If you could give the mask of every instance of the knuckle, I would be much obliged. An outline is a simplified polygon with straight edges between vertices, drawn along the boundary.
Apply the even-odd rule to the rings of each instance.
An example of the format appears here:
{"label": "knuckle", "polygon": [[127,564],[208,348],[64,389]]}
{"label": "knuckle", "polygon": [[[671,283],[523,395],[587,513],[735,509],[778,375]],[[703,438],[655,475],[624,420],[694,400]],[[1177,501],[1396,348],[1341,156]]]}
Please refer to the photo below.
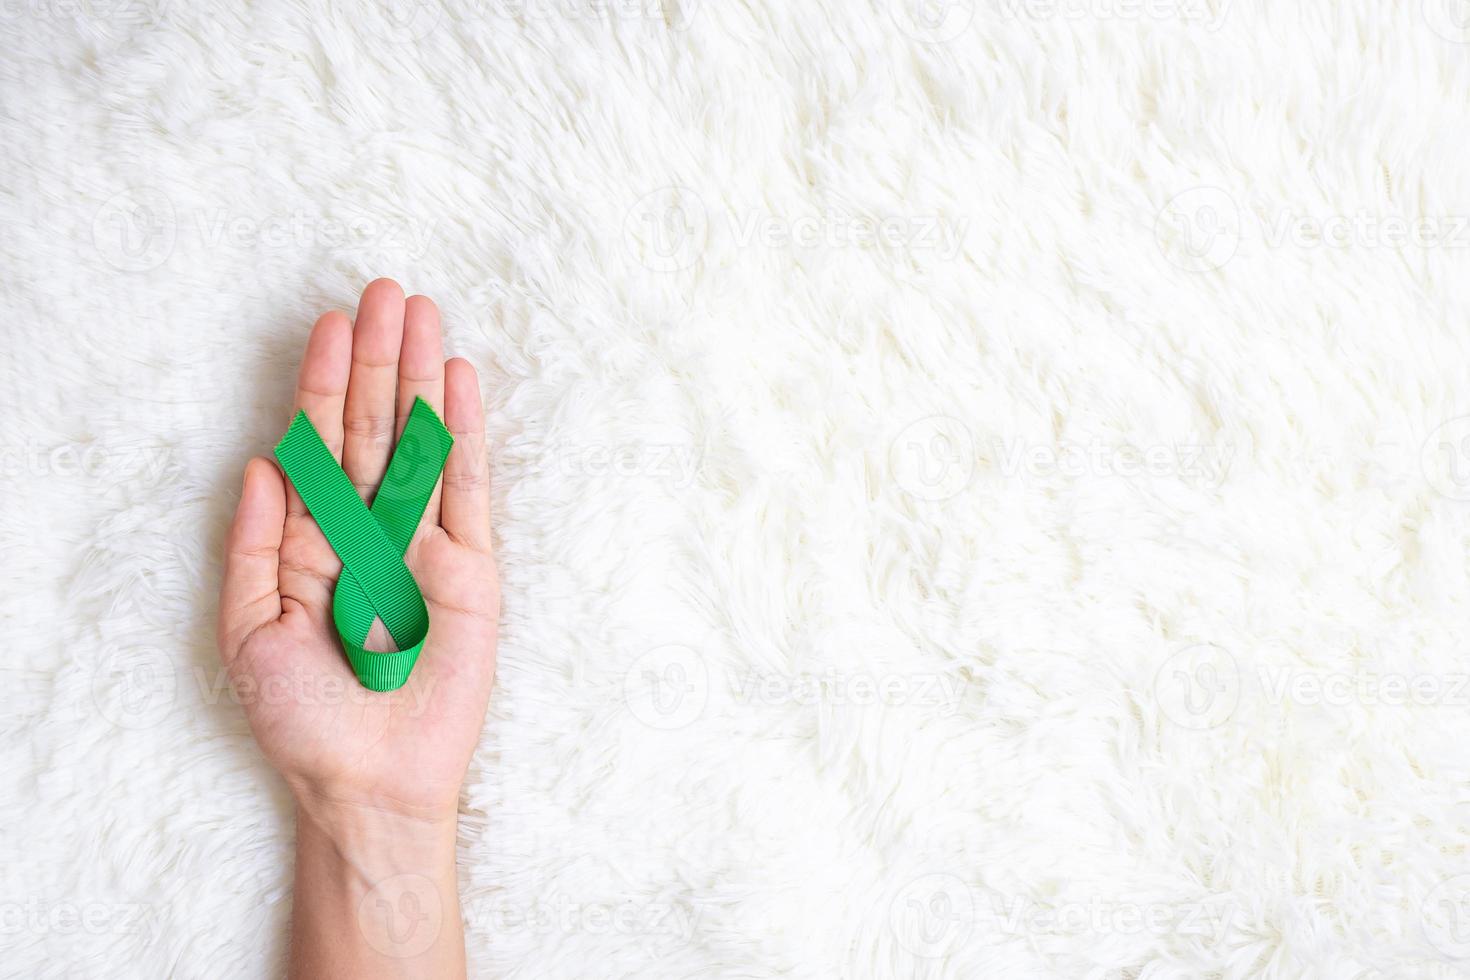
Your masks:
{"label": "knuckle", "polygon": [[391,436],[394,429],[395,419],[393,415],[377,414],[352,415],[344,419],[344,430],[347,435],[354,438],[374,442],[386,442]]}
{"label": "knuckle", "polygon": [[489,483],[488,474],[478,469],[460,471],[445,472],[445,489],[457,492],[479,491],[487,488]]}

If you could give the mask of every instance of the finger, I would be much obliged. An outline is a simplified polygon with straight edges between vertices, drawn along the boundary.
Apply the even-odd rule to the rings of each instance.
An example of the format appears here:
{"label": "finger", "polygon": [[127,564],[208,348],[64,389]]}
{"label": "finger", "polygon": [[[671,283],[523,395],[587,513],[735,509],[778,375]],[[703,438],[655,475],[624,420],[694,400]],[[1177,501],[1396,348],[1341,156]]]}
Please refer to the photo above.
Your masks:
{"label": "finger", "polygon": [[230,663],[247,637],[262,626],[280,619],[282,609],[279,588],[279,555],[286,513],[285,481],[271,460],[257,457],[246,465],[241,498],[226,540],[224,570],[219,609],[219,631],[221,654],[226,664]]}
{"label": "finger", "polygon": [[441,526],[456,542],[488,554],[491,550],[489,470],[485,448],[483,411],[477,375],[470,363],[460,357],[446,363],[445,421],[455,440],[444,470]]}
{"label": "finger", "polygon": [[369,500],[381,481],[389,459],[394,431],[395,398],[400,350],[403,337],[405,305],[404,295],[398,284],[389,279],[378,279],[368,285],[361,296],[353,332],[351,366],[343,419],[344,439],[342,462],[344,470],[365,500]]}
{"label": "finger", "polygon": [[[319,318],[310,335],[299,373],[294,405],[296,410],[304,411],[326,444],[340,461],[343,441],[343,409],[351,360],[352,337],[351,324],[341,311],[332,311]],[[289,484],[288,513],[298,517],[306,514],[307,510],[299,495]]]}
{"label": "finger", "polygon": [[[345,313],[331,311],[319,318],[309,338],[299,374],[294,406],[305,413],[334,455],[340,458],[343,439],[342,417],[351,361],[352,330]],[[318,615],[325,615],[326,601],[341,565],[296,489],[281,475],[286,487],[286,523],[279,571],[281,596],[303,603]]]}
{"label": "finger", "polygon": [[[401,436],[416,398],[421,396],[442,419],[444,411],[444,363],[439,311],[433,302],[424,296],[412,296],[406,301],[403,340],[398,369],[398,394],[395,438]],[[432,527],[439,523],[441,489],[436,486],[424,512],[420,527]]]}

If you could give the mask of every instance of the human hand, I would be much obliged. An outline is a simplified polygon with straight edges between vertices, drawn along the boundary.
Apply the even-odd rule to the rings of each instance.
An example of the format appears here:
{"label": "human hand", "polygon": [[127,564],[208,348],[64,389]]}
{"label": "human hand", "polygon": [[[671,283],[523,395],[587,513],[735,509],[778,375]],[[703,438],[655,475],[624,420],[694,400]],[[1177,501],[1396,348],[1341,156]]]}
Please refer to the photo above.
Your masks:
{"label": "human hand", "polygon": [[[454,819],[461,783],[480,733],[494,673],[499,594],[492,552],[482,409],[475,370],[462,358],[444,362],[438,310],[425,296],[407,299],[391,280],[376,280],[363,291],[355,326],[340,312],[324,314],[310,334],[295,398],[366,500],[371,501],[416,396],[421,396],[441,415],[455,440],[442,477],[405,556],[429,608],[431,627],[422,655],[403,689],[380,694],[361,688],[344,657],[331,617],[332,593],[342,565],[296,492],[271,459],[256,458],[247,466],[241,500],[228,540],[218,630],[220,652],[261,748],[304,808],[364,808],[428,819]],[[390,649],[391,640],[378,622],[367,643],[370,649]]]}
{"label": "human hand", "polygon": [[[218,628],[220,655],[266,758],[282,773],[298,802],[296,880],[292,914],[291,975],[300,977],[455,976],[465,972],[454,863],[458,794],[483,723],[494,672],[500,594],[492,552],[482,408],[475,371],[465,360],[444,361],[438,309],[425,297],[409,298],[390,280],[376,280],[363,291],[354,325],[341,313],[326,313],[310,333],[295,398],[367,502],[377,488],[417,395],[441,415],[455,440],[443,474],[404,557],[430,610],[430,629],[420,657],[405,687],[381,694],[361,687],[347,662],[333,624],[330,606],[341,563],[302,501],[271,459],[251,459],[227,543]],[[366,647],[386,650],[392,639],[376,622]]]}

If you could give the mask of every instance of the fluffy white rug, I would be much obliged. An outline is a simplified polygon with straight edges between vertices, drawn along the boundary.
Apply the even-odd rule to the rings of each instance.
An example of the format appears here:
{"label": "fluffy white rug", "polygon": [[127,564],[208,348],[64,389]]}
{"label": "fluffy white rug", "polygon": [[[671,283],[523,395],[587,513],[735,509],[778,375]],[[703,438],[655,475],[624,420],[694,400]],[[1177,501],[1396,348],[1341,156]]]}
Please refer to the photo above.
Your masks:
{"label": "fluffy white rug", "polygon": [[492,410],[505,616],[499,685],[463,803],[461,878],[474,976],[518,978],[1454,977],[1470,971],[1470,329],[1469,21],[1456,1],[839,0],[464,0],[454,3],[0,1],[0,313],[3,317],[5,695],[0,720],[0,974],[9,977],[268,977],[281,972],[289,898],[290,808],[224,689],[211,639],[218,551],[244,460],[279,437],[308,323],[382,274],[441,302],[454,351],[479,364]]}

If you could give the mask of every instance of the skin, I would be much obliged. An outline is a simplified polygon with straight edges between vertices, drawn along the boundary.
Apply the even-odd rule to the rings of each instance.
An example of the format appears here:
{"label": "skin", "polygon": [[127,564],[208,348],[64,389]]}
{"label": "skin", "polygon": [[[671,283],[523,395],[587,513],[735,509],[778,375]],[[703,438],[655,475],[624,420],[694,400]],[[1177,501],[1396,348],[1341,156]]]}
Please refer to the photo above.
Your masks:
{"label": "skin", "polygon": [[[363,291],[354,322],[338,311],[324,314],[313,327],[301,368],[294,406],[305,412],[365,499],[371,501],[416,395],[437,411],[455,438],[444,473],[404,557],[430,608],[431,632],[409,682],[399,691],[380,694],[361,688],[345,659],[331,621],[331,598],[342,564],[273,459],[255,458],[247,464],[239,507],[228,535],[218,629],[219,651],[263,753],[285,779],[297,804],[297,844],[290,958],[291,977],[454,977],[466,974],[454,855],[459,792],[481,731],[494,675],[499,589],[491,542],[488,468],[478,378],[467,360],[443,358],[439,310],[426,297],[408,297],[393,281],[380,278]],[[380,622],[369,635],[369,649],[393,649]]]}

